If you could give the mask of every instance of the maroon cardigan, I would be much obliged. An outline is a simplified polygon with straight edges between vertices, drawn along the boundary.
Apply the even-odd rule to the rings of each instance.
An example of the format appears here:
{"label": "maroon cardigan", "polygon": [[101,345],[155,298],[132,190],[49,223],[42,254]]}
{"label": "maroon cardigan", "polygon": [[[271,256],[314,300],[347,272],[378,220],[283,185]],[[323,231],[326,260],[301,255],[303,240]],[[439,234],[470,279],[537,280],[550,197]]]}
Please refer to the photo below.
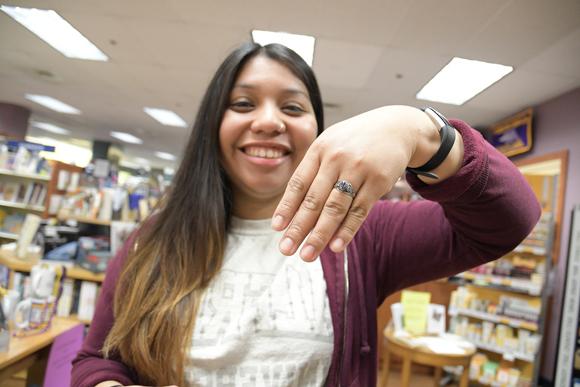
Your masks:
{"label": "maroon cardigan", "polygon": [[[345,254],[336,254],[327,248],[320,256],[326,281],[334,332],[334,349],[326,386],[375,386],[377,378],[377,309],[388,295],[412,285],[451,275],[500,257],[514,248],[527,236],[539,218],[541,209],[532,191],[522,176],[509,160],[494,149],[475,131],[462,121],[451,120],[462,135],[465,147],[464,162],[457,174],[436,185],[428,186],[413,176],[407,175],[411,184],[426,200],[407,203],[383,201],[376,204]],[[91,387],[105,380],[116,380],[124,384],[139,383],[139,373],[130,369],[118,359],[103,359],[99,350],[114,321],[112,309],[114,291],[123,261],[130,246],[128,242],[111,263],[99,298],[95,315],[82,348],[73,363],[72,386]],[[348,281],[345,281],[345,258],[348,266]]]}

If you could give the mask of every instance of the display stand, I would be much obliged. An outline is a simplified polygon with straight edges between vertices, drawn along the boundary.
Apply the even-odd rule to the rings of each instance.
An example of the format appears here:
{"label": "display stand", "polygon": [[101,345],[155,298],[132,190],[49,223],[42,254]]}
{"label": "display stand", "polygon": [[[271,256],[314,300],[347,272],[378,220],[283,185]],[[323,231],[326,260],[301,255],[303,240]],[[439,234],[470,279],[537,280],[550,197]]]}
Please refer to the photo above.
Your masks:
{"label": "display stand", "polygon": [[567,269],[564,299],[562,309],[562,314],[557,355],[557,359],[555,387],[567,387],[580,384],[580,327],[579,323],[580,303],[580,205],[576,205],[573,211],[569,247],[569,256],[567,264]]}

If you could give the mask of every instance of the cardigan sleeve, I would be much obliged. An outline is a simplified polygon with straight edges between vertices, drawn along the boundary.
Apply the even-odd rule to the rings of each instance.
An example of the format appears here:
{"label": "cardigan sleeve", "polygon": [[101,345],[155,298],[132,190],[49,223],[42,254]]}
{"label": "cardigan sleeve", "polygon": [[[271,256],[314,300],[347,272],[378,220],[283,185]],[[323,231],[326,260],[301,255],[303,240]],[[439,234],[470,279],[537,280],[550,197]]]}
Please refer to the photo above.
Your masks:
{"label": "cardigan sleeve", "polygon": [[113,357],[105,359],[101,351],[104,342],[114,322],[113,307],[115,288],[124,262],[129,250],[134,245],[135,231],[108,266],[95,311],[88,333],[79,352],[73,362],[71,381],[71,387],[92,387],[103,381],[114,380],[124,385],[134,384],[134,373],[118,358]]}
{"label": "cardigan sleeve", "polygon": [[407,175],[409,183],[425,200],[410,202],[381,202],[374,207],[368,218],[374,243],[370,252],[375,258],[378,302],[382,302],[386,296],[398,290],[420,283],[452,275],[497,258],[512,250],[528,235],[539,219],[541,208],[532,190],[518,169],[503,155],[486,142],[480,134],[462,121],[452,119],[452,123],[461,134],[464,144],[464,157],[462,165],[457,173],[440,183],[427,185],[411,174]]}

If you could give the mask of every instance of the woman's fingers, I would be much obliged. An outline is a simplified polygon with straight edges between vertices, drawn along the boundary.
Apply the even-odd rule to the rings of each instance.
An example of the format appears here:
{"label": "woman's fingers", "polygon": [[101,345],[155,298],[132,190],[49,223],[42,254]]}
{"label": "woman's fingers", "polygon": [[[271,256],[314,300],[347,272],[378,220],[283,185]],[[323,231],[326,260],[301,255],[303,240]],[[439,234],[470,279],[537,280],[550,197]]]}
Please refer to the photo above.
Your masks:
{"label": "woman's fingers", "polygon": [[279,245],[280,251],[286,255],[293,255],[298,247],[314,227],[326,203],[336,178],[327,171],[326,173],[319,173],[315,178],[301,202]]}
{"label": "woman's fingers", "polygon": [[309,150],[293,174],[288,183],[285,192],[274,213],[272,221],[272,228],[278,231],[285,229],[293,218],[309,189],[319,170],[320,163],[317,154]]}
{"label": "woman's fingers", "polygon": [[360,189],[355,198],[347,214],[342,223],[337,229],[330,243],[330,248],[335,252],[342,252],[352,240],[364,222],[375,202],[379,199],[382,194],[380,189],[377,189],[377,183],[367,181]]}
{"label": "woman's fingers", "polygon": [[335,188],[331,188],[331,191],[326,200],[311,232],[306,239],[300,253],[301,258],[307,261],[311,261],[318,257],[322,251],[328,244],[347,215],[353,201],[352,196]]}

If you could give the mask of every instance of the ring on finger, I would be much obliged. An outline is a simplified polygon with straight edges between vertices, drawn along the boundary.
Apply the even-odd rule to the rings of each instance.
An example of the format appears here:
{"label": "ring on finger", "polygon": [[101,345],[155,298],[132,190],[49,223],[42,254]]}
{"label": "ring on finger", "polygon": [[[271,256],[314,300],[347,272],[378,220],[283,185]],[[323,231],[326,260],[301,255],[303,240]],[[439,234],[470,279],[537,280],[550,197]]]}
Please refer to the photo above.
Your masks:
{"label": "ring on finger", "polygon": [[339,179],[335,184],[333,188],[352,197],[353,198],[355,197],[356,193],[352,185],[349,181],[343,179]]}

